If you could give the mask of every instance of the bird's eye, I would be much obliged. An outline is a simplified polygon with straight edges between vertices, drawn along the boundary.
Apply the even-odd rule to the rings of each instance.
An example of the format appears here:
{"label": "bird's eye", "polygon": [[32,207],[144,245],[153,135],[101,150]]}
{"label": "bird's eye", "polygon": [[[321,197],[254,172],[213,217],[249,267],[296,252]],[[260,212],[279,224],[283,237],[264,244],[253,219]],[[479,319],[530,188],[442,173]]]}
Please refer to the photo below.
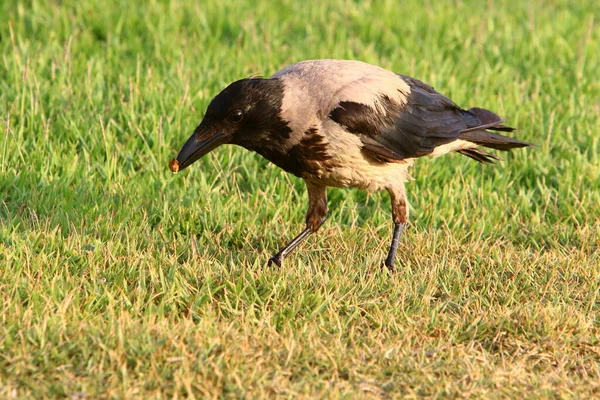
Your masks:
{"label": "bird's eye", "polygon": [[237,109],[231,111],[228,117],[229,120],[236,123],[241,121],[243,117],[243,113],[241,110]]}

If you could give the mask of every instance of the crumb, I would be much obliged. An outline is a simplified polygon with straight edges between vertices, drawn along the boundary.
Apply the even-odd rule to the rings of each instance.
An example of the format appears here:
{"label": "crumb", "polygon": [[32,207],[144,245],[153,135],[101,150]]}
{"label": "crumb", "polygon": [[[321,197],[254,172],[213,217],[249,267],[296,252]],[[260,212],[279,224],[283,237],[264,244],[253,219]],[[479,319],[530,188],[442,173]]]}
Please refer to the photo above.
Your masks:
{"label": "crumb", "polygon": [[179,170],[179,163],[177,159],[173,159],[169,162],[169,166],[170,170],[174,173],[177,173]]}

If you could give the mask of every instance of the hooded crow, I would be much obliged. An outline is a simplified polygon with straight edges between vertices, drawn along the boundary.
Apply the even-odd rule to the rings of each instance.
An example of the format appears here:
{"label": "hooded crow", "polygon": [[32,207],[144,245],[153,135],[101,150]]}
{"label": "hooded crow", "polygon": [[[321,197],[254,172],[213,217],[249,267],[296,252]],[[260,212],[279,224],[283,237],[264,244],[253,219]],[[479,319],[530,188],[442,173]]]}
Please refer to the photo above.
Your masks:
{"label": "hooded crow", "polygon": [[499,133],[513,131],[498,115],[482,108],[463,109],[428,85],[416,79],[391,72],[376,66],[357,61],[337,60],[314,60],[300,62],[284,68],[269,78],[249,78],[236,81],[228,86],[211,101],[202,121],[169,166],[174,173],[182,170],[222,144],[235,144],[258,153],[282,169],[303,179],[308,190],[308,210],[306,216],[306,228],[270,259],[269,264],[281,265],[284,258],[309,235],[317,231],[324,222],[327,214],[326,190],[328,186],[358,188],[370,191],[387,190],[391,197],[393,232],[391,244],[384,265],[393,270],[399,240],[410,215],[405,186],[409,168],[415,159],[424,156],[437,156],[454,151],[483,163],[494,162],[498,157],[482,150],[480,146],[504,151],[531,145],[526,142],[507,137]]}

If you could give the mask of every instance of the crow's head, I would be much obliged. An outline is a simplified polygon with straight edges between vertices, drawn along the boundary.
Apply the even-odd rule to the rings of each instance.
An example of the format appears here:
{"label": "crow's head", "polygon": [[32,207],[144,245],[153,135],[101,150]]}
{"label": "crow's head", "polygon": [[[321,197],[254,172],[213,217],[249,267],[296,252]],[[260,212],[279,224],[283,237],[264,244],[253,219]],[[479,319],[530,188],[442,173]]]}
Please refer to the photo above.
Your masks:
{"label": "crow's head", "polygon": [[206,154],[223,144],[236,144],[253,149],[253,145],[269,138],[270,133],[276,130],[289,129],[280,116],[283,93],[283,84],[277,79],[250,78],[237,81],[231,84],[220,93],[210,102],[203,120],[181,149],[176,159],[171,160],[170,167],[174,173],[187,167]]}

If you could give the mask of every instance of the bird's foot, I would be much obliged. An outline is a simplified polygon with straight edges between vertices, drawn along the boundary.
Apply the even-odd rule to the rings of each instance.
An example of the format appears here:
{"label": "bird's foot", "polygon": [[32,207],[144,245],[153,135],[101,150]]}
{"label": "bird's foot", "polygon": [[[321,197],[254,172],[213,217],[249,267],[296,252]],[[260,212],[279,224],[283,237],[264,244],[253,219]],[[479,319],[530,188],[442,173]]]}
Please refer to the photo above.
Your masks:
{"label": "bird's foot", "polygon": [[283,257],[278,253],[273,256],[268,260],[267,265],[269,267],[278,266],[276,267],[281,267],[283,262]]}
{"label": "bird's foot", "polygon": [[381,270],[386,269],[391,273],[395,273],[398,269],[401,270],[407,267],[404,261],[401,257],[399,260],[394,260],[390,262],[390,261],[391,260],[387,259],[379,265]]}
{"label": "bird's foot", "polygon": [[380,265],[380,267],[383,271],[384,267],[385,269],[386,267],[389,272],[394,272],[395,270],[394,262],[389,262],[387,259],[385,262]]}

